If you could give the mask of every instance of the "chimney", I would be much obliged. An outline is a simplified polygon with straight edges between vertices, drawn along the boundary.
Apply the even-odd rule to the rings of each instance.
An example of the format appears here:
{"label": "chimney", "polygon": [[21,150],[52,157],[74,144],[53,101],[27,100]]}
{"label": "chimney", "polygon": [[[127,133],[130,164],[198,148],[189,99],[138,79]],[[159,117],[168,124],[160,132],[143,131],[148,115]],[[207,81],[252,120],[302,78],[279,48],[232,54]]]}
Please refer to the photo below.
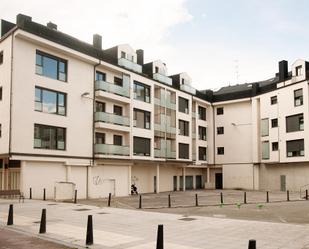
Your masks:
{"label": "chimney", "polygon": [[55,30],[57,30],[57,25],[51,22],[48,22],[47,25],[48,28]]}
{"label": "chimney", "polygon": [[98,34],[94,34],[93,37],[93,46],[98,49],[102,50],[102,36]]}
{"label": "chimney", "polygon": [[142,49],[138,49],[137,51],[136,49],[137,59],[137,64],[142,65],[144,64],[144,51]]}
{"label": "chimney", "polygon": [[32,17],[26,15],[20,14],[18,14],[16,18],[16,24],[19,25],[23,25],[25,21],[26,22],[30,22],[32,21]]}
{"label": "chimney", "polygon": [[288,77],[288,62],[285,60],[283,60],[279,62],[279,81],[283,81],[287,79]]}

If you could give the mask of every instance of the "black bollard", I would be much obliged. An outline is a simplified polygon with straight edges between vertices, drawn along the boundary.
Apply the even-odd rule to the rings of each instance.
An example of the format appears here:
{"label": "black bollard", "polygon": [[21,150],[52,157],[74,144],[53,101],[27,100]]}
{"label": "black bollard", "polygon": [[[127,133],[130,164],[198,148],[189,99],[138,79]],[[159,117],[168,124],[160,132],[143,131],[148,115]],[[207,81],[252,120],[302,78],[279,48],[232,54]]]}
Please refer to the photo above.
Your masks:
{"label": "black bollard", "polygon": [[195,206],[196,206],[200,205],[198,203],[198,194],[195,194]]}
{"label": "black bollard", "polygon": [[44,187],[43,192],[43,201],[47,200],[46,199],[46,189]]}
{"label": "black bollard", "polygon": [[9,209],[8,218],[7,222],[7,225],[13,225],[13,204],[10,204]]}
{"label": "black bollard", "polygon": [[92,215],[88,215],[87,228],[86,241],[86,245],[93,245],[93,228]]}
{"label": "black bollard", "polygon": [[289,190],[287,190],[287,201],[290,201]]}
{"label": "black bollard", "polygon": [[256,240],[249,240],[248,249],[256,249]]}
{"label": "black bollard", "polygon": [[29,199],[32,199],[32,188],[30,186]]}
{"label": "black bollard", "polygon": [[171,208],[171,197],[169,193],[168,198],[168,207]]}
{"label": "black bollard", "polygon": [[74,201],[75,205],[77,202],[77,190],[75,190]]}
{"label": "black bollard", "polygon": [[269,203],[269,192],[267,190],[266,195],[266,202]]}
{"label": "black bollard", "polygon": [[108,207],[110,207],[111,203],[111,193],[109,193],[108,202]]}
{"label": "black bollard", "polygon": [[142,196],[140,194],[139,199],[139,209],[142,209]]}
{"label": "black bollard", "polygon": [[224,203],[223,198],[223,193],[221,191],[220,196],[220,203],[223,204]]}
{"label": "black bollard", "polygon": [[306,188],[305,195],[305,199],[308,200],[308,190]]}
{"label": "black bollard", "polygon": [[162,249],[164,248],[164,244],[163,229],[163,225],[158,225],[157,236],[157,242],[156,249]]}
{"label": "black bollard", "polygon": [[42,212],[40,226],[39,233],[41,234],[46,233],[46,209],[42,209]]}
{"label": "black bollard", "polygon": [[246,192],[244,192],[244,204],[247,204]]}

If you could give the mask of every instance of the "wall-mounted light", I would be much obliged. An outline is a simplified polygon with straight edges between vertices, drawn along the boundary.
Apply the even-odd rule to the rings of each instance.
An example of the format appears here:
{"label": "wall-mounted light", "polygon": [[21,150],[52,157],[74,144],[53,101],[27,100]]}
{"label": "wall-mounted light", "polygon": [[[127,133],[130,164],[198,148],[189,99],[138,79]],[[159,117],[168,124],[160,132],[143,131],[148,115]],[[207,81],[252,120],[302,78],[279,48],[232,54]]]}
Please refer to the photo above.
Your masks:
{"label": "wall-mounted light", "polygon": [[80,96],[83,97],[89,97],[90,93],[89,92],[85,92]]}

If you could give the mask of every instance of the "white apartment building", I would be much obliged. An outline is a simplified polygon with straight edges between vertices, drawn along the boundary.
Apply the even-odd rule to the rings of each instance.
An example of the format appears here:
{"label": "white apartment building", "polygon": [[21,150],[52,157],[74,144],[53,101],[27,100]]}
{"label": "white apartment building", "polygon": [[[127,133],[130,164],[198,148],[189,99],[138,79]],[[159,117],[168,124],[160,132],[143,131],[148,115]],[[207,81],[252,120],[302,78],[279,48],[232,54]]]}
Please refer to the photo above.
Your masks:
{"label": "white apartment building", "polygon": [[184,73],[168,76],[166,65],[160,60],[144,63],[144,50],[135,50],[128,45],[120,45],[107,49],[102,49],[102,37],[94,34],[93,44],[88,44],[57,30],[57,25],[49,22],[46,26],[33,22],[31,17],[18,14],[16,24],[1,20],[0,60],[0,189],[19,189],[27,195],[31,187],[33,198],[41,198],[45,187],[47,198],[54,198],[55,185],[59,182],[70,182],[75,184],[79,198],[96,198],[105,197],[110,193],[117,196],[130,195],[131,183],[136,185],[140,193],[201,189],[227,188],[282,190],[296,190],[309,183],[309,142],[305,135],[305,125],[308,121],[308,63],[298,59],[292,66],[292,72],[288,72],[287,61],[280,62],[278,75],[268,81],[225,87],[215,92],[208,90],[199,91],[193,88],[190,76]]}

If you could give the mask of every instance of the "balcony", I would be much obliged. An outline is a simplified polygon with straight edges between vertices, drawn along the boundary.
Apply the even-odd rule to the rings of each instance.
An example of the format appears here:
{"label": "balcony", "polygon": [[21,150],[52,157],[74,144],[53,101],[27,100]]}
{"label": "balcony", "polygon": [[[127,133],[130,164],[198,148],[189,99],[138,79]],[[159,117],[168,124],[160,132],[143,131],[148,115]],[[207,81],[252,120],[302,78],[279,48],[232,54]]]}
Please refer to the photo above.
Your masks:
{"label": "balcony", "polygon": [[129,84],[125,84],[125,82],[124,81],[124,86],[119,86],[112,83],[111,83],[104,81],[96,81],[95,86],[95,90],[100,90],[112,93],[126,97],[129,97],[130,95],[130,93]]}
{"label": "balcony", "polygon": [[196,89],[189,85],[182,84],[181,86],[180,84],[180,89],[186,92],[190,93],[194,95],[196,94]]}
{"label": "balcony", "polygon": [[96,112],[95,115],[95,121],[98,122],[102,122],[114,124],[126,126],[129,126],[130,124],[130,122],[129,117],[117,115],[115,114],[103,112]]}
{"label": "balcony", "polygon": [[167,84],[171,86],[172,84],[172,79],[169,77],[159,73],[154,73],[153,75],[153,79],[157,80],[163,83]]}
{"label": "balcony", "polygon": [[170,117],[163,114],[161,114],[160,117],[160,119],[162,123],[160,124],[155,123],[154,125],[154,129],[158,131],[164,132],[171,133],[175,134],[176,132],[176,127],[172,127],[171,124],[171,122]]}
{"label": "balcony", "polygon": [[141,73],[142,73],[142,66],[136,63],[125,58],[119,58],[118,63],[118,65],[123,66],[123,67],[136,72]]}
{"label": "balcony", "polygon": [[167,150],[165,149],[155,149],[154,152],[156,158],[162,158],[175,159],[176,157],[176,152],[174,151],[172,151],[168,149]]}
{"label": "balcony", "polygon": [[95,144],[95,152],[96,154],[113,155],[129,156],[130,153],[129,146],[123,146],[107,144]]}

